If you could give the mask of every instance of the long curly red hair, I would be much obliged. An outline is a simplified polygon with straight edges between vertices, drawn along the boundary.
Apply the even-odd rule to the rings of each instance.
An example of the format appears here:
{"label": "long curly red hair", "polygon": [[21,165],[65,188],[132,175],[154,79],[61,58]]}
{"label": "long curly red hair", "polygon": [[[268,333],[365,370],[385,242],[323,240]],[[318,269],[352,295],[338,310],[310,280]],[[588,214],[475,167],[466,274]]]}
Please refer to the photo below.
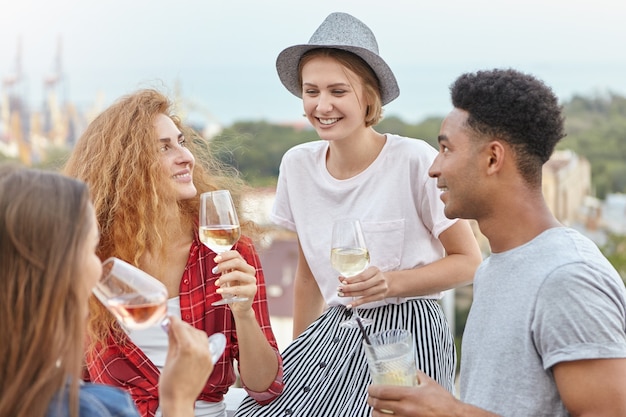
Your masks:
{"label": "long curly red hair", "polygon": [[[169,237],[166,231],[171,229],[168,220],[175,216],[182,220],[181,226],[187,234],[192,232],[198,219],[199,198],[178,201],[167,186],[159,160],[156,130],[153,123],[157,114],[164,114],[170,117],[186,138],[186,145],[196,159],[192,178],[199,193],[219,189],[230,189],[237,204],[245,186],[235,169],[226,167],[210,156],[209,143],[196,132],[182,124],[181,120],[173,114],[173,104],[165,95],[155,89],[142,89],[120,99],[96,117],[79,139],[62,171],[66,174],[81,179],[89,185],[101,233],[101,241],[98,254],[102,260],[114,256],[138,266],[140,258],[146,253],[158,254],[165,250]],[[89,325],[89,332],[92,342],[104,341],[112,332],[121,343],[121,328],[101,304],[92,298]],[[252,222],[242,221],[242,232],[252,236],[256,230]]]}

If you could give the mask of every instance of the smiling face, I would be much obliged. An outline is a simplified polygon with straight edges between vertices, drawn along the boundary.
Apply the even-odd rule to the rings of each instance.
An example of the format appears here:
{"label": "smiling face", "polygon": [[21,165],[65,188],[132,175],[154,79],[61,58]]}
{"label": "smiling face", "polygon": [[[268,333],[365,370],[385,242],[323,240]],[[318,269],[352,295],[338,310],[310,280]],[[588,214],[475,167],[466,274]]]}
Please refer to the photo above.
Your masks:
{"label": "smiling face", "polygon": [[157,134],[157,145],[159,150],[161,166],[166,176],[169,180],[178,200],[181,200],[193,198],[197,193],[192,177],[195,160],[192,154],[185,146],[185,138],[171,118],[164,114],[158,114],[155,119],[154,124]]}
{"label": "smiling face", "polygon": [[311,58],[302,68],[302,95],[305,114],[321,139],[328,140],[339,140],[359,134],[365,129],[365,116],[368,104],[363,93],[363,86],[359,77],[353,72],[331,57],[320,57]]}
{"label": "smiling face", "polygon": [[445,205],[445,213],[448,218],[462,218],[477,219],[486,212],[486,207],[481,201],[482,195],[481,190],[485,180],[479,169],[482,156],[480,152],[481,146],[479,140],[473,137],[473,133],[466,125],[468,112],[458,109],[453,109],[443,121],[438,138],[439,146],[439,153],[430,168],[429,175],[437,180],[437,186],[442,190],[441,199]]}

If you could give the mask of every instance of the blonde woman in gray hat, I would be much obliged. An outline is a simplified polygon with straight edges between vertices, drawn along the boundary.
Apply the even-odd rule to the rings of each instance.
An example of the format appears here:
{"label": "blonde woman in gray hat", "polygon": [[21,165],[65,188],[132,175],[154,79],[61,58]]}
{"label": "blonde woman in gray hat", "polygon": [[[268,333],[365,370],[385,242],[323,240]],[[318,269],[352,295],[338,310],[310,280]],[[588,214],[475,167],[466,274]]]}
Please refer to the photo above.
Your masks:
{"label": "blonde woman in gray hat", "polygon": [[[387,329],[408,329],[413,336],[418,367],[453,393],[456,357],[452,332],[438,302],[444,290],[470,283],[482,256],[469,224],[462,220],[450,220],[445,217],[436,182],[429,178],[428,170],[438,151],[424,141],[376,132],[374,127],[382,118],[382,107],[396,98],[400,93],[393,72],[379,55],[375,36],[364,23],[346,13],[332,13],[318,28],[307,44],[293,46],[281,51],[277,60],[278,74],[285,87],[303,100],[304,112],[321,140],[301,144],[289,150],[282,159],[275,203],[270,217],[275,223],[297,232],[300,249],[295,279],[293,342],[284,350],[285,392],[271,404],[261,407],[246,397],[238,411],[237,416],[369,416],[372,410],[366,403],[368,386],[371,382],[359,330],[340,326],[358,306],[360,315],[374,323],[364,329],[370,334]],[[334,220],[344,217],[360,218],[371,259],[370,266],[363,272],[350,278],[339,276],[330,263],[331,232]]]}

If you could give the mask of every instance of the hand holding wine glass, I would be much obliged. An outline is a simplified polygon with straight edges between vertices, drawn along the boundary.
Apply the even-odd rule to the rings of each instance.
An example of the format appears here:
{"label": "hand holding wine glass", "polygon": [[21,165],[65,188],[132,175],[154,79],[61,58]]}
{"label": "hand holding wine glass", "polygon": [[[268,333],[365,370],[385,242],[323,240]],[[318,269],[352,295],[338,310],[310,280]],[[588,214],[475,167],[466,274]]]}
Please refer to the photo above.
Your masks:
{"label": "hand holding wine glass", "polygon": [[[168,295],[166,287],[158,280],[145,272],[117,258],[110,258],[103,262],[103,271],[102,278],[94,288],[93,293],[99,300],[118,320],[124,326],[129,329],[139,330],[158,324],[167,332],[169,328],[170,320],[167,315],[167,305]],[[224,351],[226,344],[225,336],[221,333],[215,333],[208,338],[212,361],[215,364]]]}
{"label": "hand holding wine glass", "polygon": [[[204,245],[218,254],[231,250],[240,237],[241,230],[238,218],[230,192],[227,190],[218,190],[201,194],[200,199],[199,232],[200,239]],[[223,294],[223,299],[212,303],[213,306],[242,301],[247,301],[249,298],[228,294]],[[223,285],[228,286],[225,282]]]}
{"label": "hand holding wine glass", "polygon": [[[368,267],[370,258],[363,234],[359,219],[343,219],[335,222],[333,228],[331,246],[331,263],[334,269],[338,271],[341,275],[348,278],[360,274]],[[363,318],[359,316],[357,308],[353,308],[353,317],[341,323],[341,327],[354,328],[359,326],[358,318],[361,325],[365,326],[372,324],[372,320]]]}
{"label": "hand holding wine glass", "polygon": [[164,365],[160,373],[158,386],[159,396],[159,405],[163,416],[170,416],[193,415],[185,412],[179,408],[180,404],[193,405],[205,386],[208,379],[214,368],[211,352],[206,347],[206,334],[201,330],[197,329],[175,316],[171,316],[168,334],[168,350]]}

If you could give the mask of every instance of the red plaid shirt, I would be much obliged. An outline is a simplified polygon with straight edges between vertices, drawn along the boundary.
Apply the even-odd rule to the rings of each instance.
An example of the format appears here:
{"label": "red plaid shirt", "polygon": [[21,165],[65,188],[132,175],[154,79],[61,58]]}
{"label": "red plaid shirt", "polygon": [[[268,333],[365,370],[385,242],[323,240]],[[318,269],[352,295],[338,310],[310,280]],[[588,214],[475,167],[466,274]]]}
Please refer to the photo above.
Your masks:
{"label": "red plaid shirt", "polygon": [[[236,379],[233,363],[240,356],[234,318],[228,305],[214,306],[210,304],[222,298],[215,291],[214,282],[220,277],[211,272],[216,263],[212,260],[217,255],[201,243],[196,235],[192,244],[188,261],[180,283],[180,303],[182,319],[197,328],[205,331],[208,335],[218,332],[224,333],[228,341],[224,354],[216,364],[204,389],[198,399],[210,402],[219,402]],[[153,417],[158,407],[158,388],[159,370],[135,344],[127,337],[123,345],[118,345],[110,338],[105,349],[92,351],[88,356],[86,377],[91,381],[120,387],[130,392],[142,416]],[[270,344],[276,352],[279,362],[279,368],[276,378],[265,392],[254,392],[244,387],[250,396],[261,404],[266,404],[281,394],[284,387],[282,361],[274,335],[271,329],[267,304],[265,282],[258,255],[251,240],[242,236],[235,248],[249,264],[255,268],[258,289],[252,306],[261,328]]]}

